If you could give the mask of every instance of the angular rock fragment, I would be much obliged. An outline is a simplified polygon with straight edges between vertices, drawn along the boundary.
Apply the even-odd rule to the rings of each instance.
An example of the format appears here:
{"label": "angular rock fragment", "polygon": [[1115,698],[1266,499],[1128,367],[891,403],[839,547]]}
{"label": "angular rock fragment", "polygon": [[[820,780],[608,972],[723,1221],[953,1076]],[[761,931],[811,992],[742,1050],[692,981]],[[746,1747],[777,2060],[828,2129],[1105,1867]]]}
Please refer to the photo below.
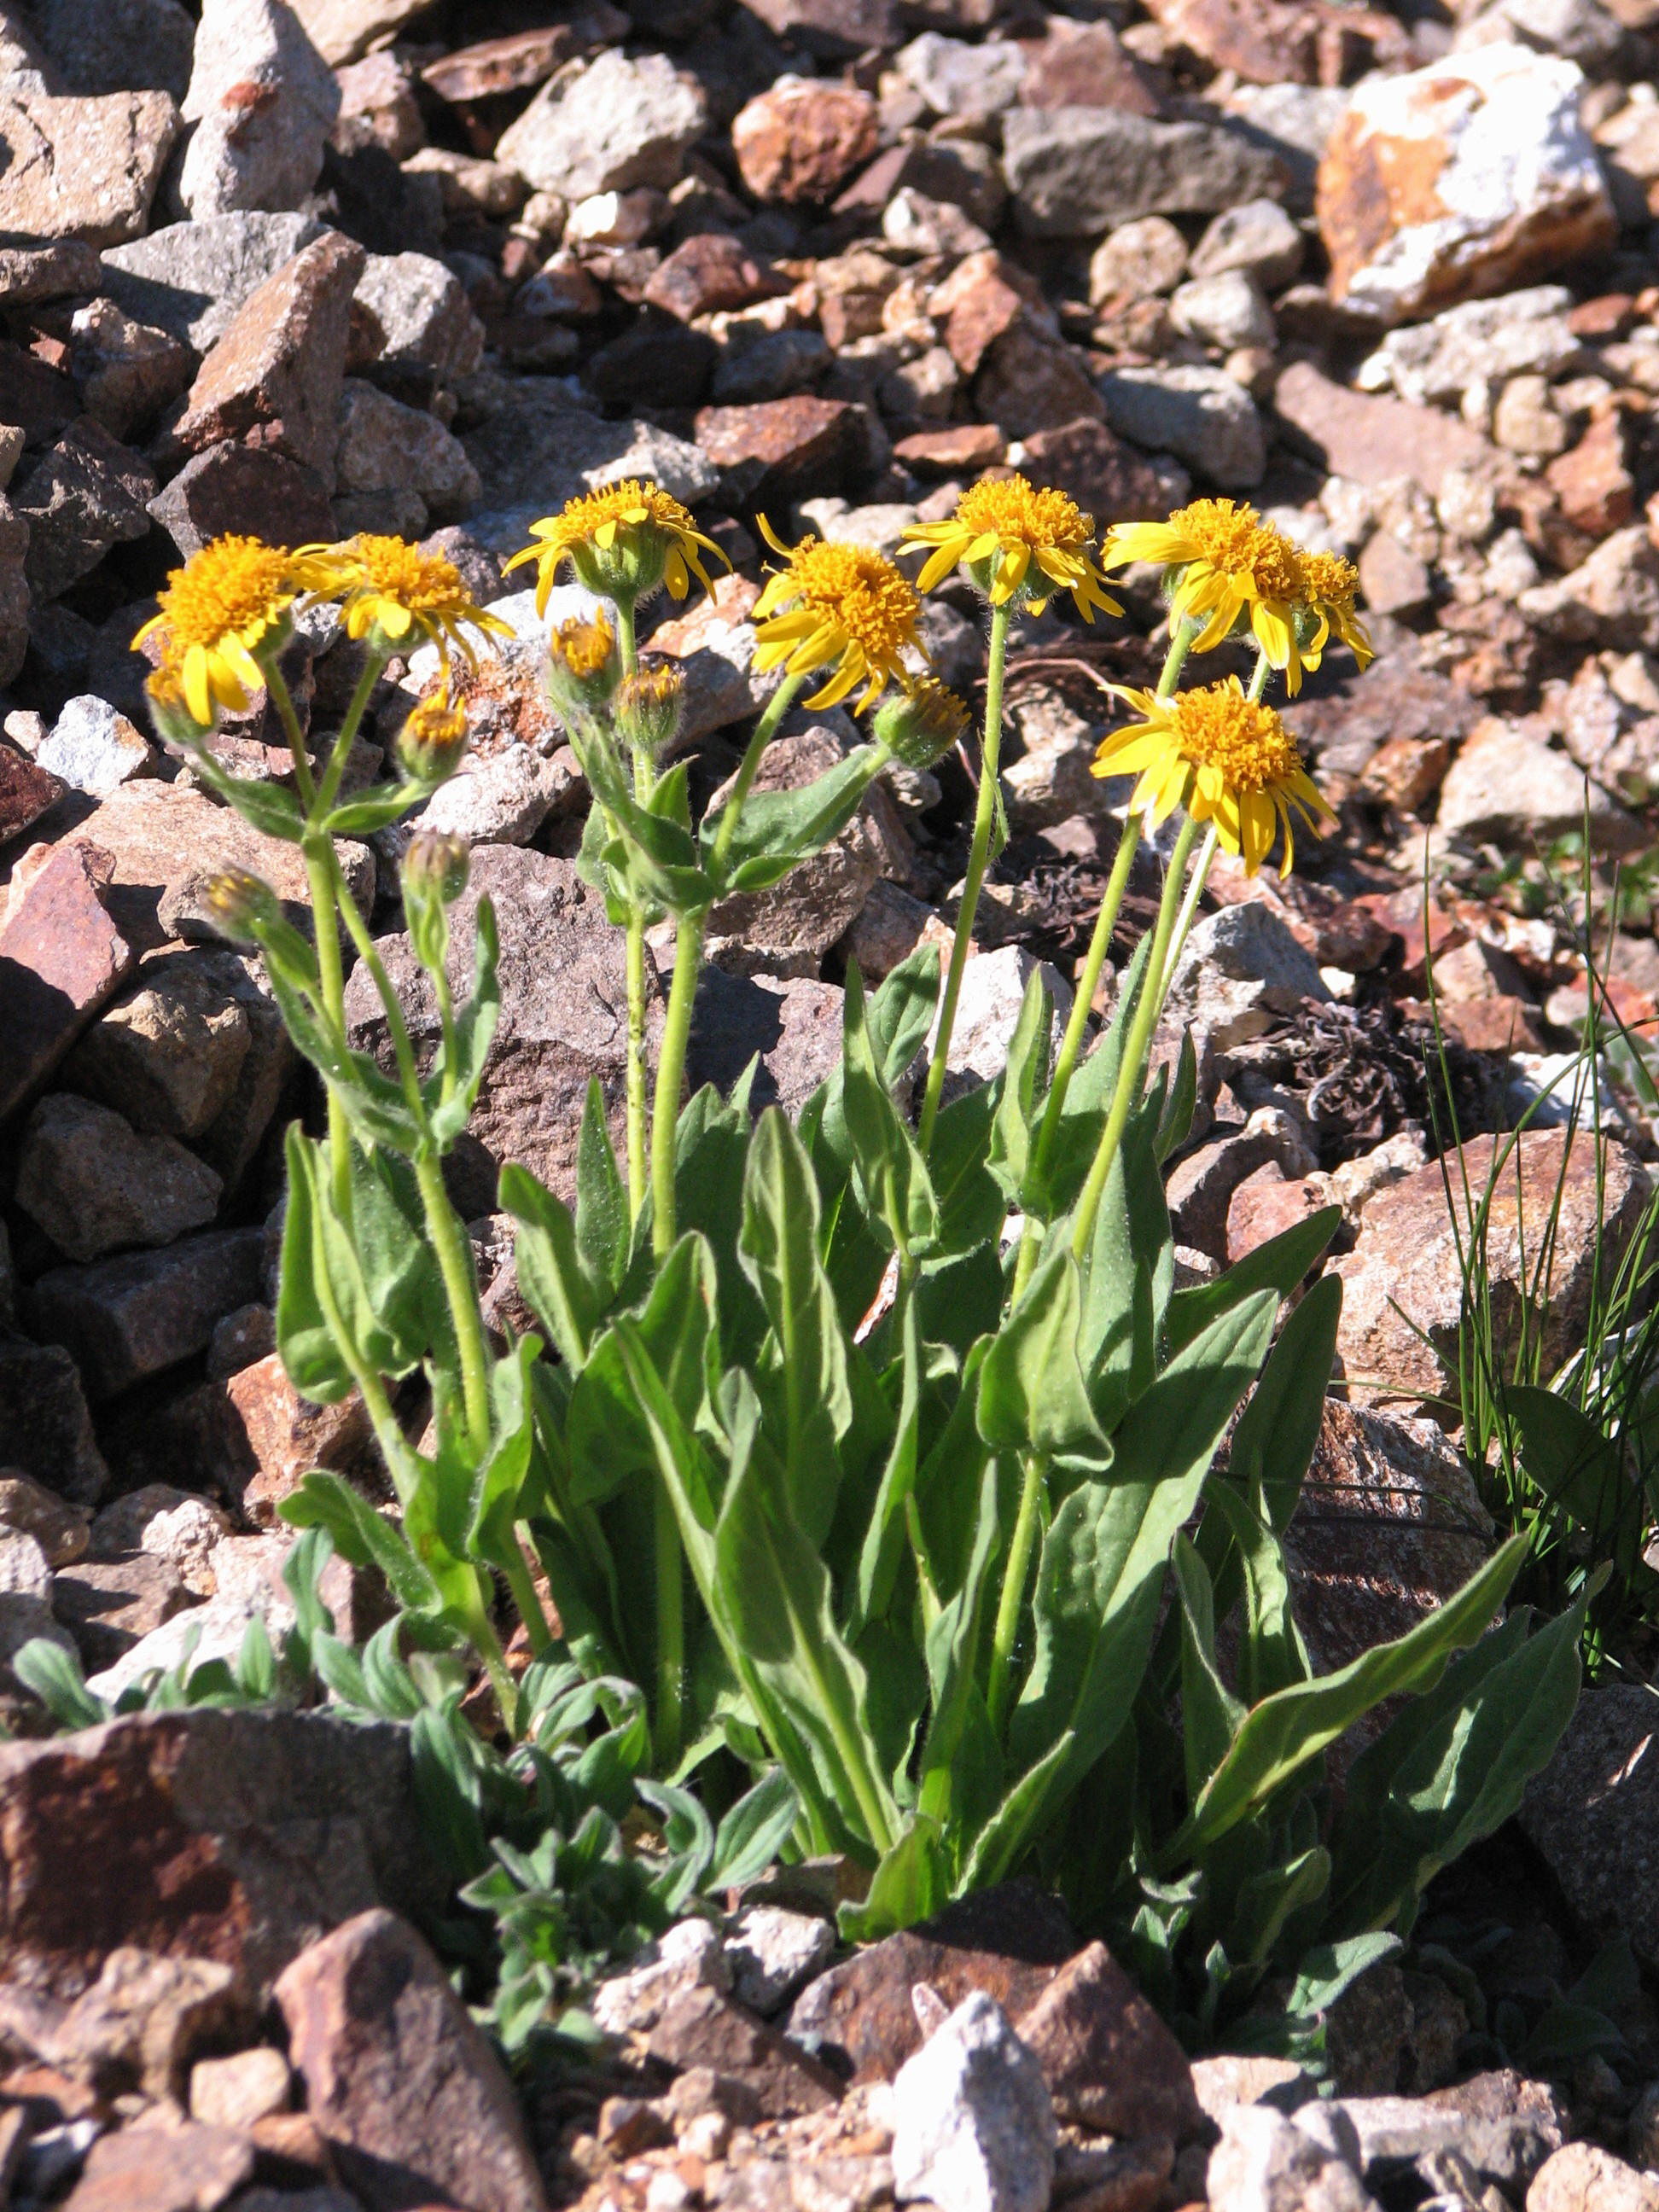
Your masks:
{"label": "angular rock fragment", "polygon": [[295,11],[282,0],[204,0],[183,116],[198,125],[187,149],[178,189],[194,217],[208,217],[240,210],[283,211],[296,208],[319,179],[326,142],[340,106],[339,87]]}
{"label": "angular rock fragment", "polygon": [[38,1279],[28,1295],[27,1313],[32,1330],[45,1343],[64,1345],[76,1356],[93,1401],[115,1396],[147,1376],[163,1371],[204,1348],[219,1318],[258,1294],[263,1278],[263,1231],[230,1229],[190,1237],[155,1252],[139,1253],[87,1266],[53,1268]]}
{"label": "angular rock fragment", "polygon": [[68,427],[55,446],[13,487],[15,514],[28,526],[28,544],[21,568],[36,602],[52,600],[95,568],[114,545],[142,539],[151,528],[148,504],[158,489],[155,476],[145,461],[111,436],[93,417],[85,416]]}
{"label": "angular rock fragment", "polygon": [[1054,2183],[1055,2118],[1041,2069],[993,1998],[976,1991],[955,2009],[902,2069],[894,2082],[895,2133],[892,2150],[895,2192],[900,2203],[922,2198],[969,2212],[1043,2212]]}
{"label": "angular rock fragment", "polygon": [[21,890],[14,879],[12,901],[0,928],[0,1027],[9,1041],[3,1074],[0,1074],[0,1117],[9,1112],[45,1079],[123,981],[132,965],[133,952],[103,902],[113,869],[110,854],[78,838],[51,850]]}
{"label": "angular rock fragment", "polygon": [[659,53],[632,60],[612,49],[580,70],[574,68],[552,79],[499,142],[495,158],[517,169],[536,190],[556,191],[571,202],[600,192],[650,185],[666,191],[678,179],[682,159],[702,132],[708,112],[701,88]]}
{"label": "angular rock fragment", "polygon": [[1121,222],[1150,214],[1211,213],[1282,190],[1283,174],[1273,157],[1239,134],[1215,125],[1191,122],[1160,123],[1121,110],[1013,108],[1004,118],[1005,167],[1020,228],[1030,238],[1086,238]]}
{"label": "angular rock fragment", "polygon": [[100,289],[138,323],[163,329],[204,355],[215,344],[242,304],[262,283],[323,234],[323,225],[305,214],[240,211],[173,223],[103,254],[101,284],[76,284],[70,289]]}
{"label": "angular rock fragment", "polygon": [[155,192],[179,126],[179,110],[165,91],[125,91],[101,97],[55,98],[17,76],[0,94],[0,143],[6,157],[0,176],[0,230],[15,240],[80,239],[94,246],[112,246],[140,235],[146,226]]}
{"label": "angular rock fragment", "polygon": [[15,1200],[68,1258],[87,1263],[129,1247],[164,1245],[213,1221],[223,1185],[212,1170],[170,1136],[140,1135],[116,1112],[68,1093],[53,1093],[40,1100],[21,1133]]}

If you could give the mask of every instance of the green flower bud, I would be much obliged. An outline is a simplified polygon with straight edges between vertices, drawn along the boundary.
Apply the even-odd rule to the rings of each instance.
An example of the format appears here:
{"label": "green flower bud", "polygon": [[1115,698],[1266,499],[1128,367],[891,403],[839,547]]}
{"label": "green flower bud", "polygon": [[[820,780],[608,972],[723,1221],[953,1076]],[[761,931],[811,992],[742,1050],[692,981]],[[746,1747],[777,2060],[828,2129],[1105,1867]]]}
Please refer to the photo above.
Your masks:
{"label": "green flower bud", "polygon": [[281,908],[273,890],[264,880],[245,869],[231,868],[216,873],[205,885],[204,900],[215,924],[225,936],[237,942],[257,942],[260,929],[282,921]]}
{"label": "green flower bud", "polygon": [[611,703],[615,730],[634,751],[658,762],[665,757],[678,739],[683,722],[685,679],[679,668],[659,660],[622,679]]}
{"label": "green flower bud", "polygon": [[420,895],[436,897],[444,906],[451,905],[465,892],[470,875],[470,849],[465,839],[453,833],[422,830],[412,838],[403,862],[403,878],[406,895],[412,883]]}
{"label": "green flower bud", "polygon": [[873,732],[876,742],[902,763],[917,770],[931,769],[963,738],[971,720],[966,703],[933,677],[923,677],[886,700],[874,716]]}
{"label": "green flower bud", "polygon": [[550,700],[567,721],[587,720],[602,709],[615,692],[622,672],[613,630],[603,610],[591,617],[573,617],[564,622],[550,637],[547,685]]}
{"label": "green flower bud", "polygon": [[418,702],[396,738],[396,753],[405,775],[416,783],[439,784],[454,772],[465,751],[468,732],[465,710],[445,693],[435,693]]}

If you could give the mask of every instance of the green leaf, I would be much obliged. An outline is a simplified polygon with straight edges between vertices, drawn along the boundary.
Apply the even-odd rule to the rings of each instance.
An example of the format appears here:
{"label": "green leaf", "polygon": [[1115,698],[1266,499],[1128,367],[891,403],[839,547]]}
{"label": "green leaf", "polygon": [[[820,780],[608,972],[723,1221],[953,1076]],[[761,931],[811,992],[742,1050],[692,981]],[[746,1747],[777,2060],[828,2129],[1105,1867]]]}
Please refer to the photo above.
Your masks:
{"label": "green leaf", "polygon": [[927,1628],[926,1652],[931,1692],[932,1712],[921,1760],[919,1803],[921,1811],[945,1820],[956,1802],[951,1779],[969,1717],[970,1701],[978,1696],[975,1662],[981,1639],[981,1615],[992,1565],[998,1554],[1001,1534],[998,1509],[998,1467],[991,1461],[981,1474],[973,1549],[963,1583]]}
{"label": "green leaf", "polygon": [[430,797],[435,786],[412,781],[376,787],[332,808],[319,826],[331,836],[367,836],[400,819]]}
{"label": "green leaf", "polygon": [[1193,1544],[1178,1532],[1173,1544],[1172,1562],[1182,1613],[1182,1732],[1188,1797],[1196,1798],[1223,1761],[1246,1710],[1229,1692],[1217,1664],[1212,1596],[1208,1574]]}
{"label": "green leaf", "polygon": [[1081,1279],[1066,1239],[1060,1238],[1043,1255],[1021,1299],[988,1352],[980,1378],[978,1419],[980,1435],[994,1449],[1084,1455],[1099,1464],[1109,1455],[1109,1448],[1094,1418],[1079,1358],[1079,1338],[1082,1306]]}
{"label": "green leaf", "polygon": [[622,1285],[631,1249],[631,1226],[628,1195],[611,1141],[603,1091],[597,1077],[592,1077],[587,1088],[578,1146],[575,1242],[582,1266],[590,1280],[614,1296]]}
{"label": "green leaf", "polygon": [[194,773],[221,799],[263,835],[295,844],[302,843],[307,832],[304,813],[295,794],[280,783],[234,777],[204,747],[193,750],[191,763]]}
{"label": "green leaf", "polygon": [[[988,1165],[991,1122],[996,1103],[994,1086],[977,1084],[945,1105],[936,1121],[927,1164],[940,1212],[935,1249],[941,1255],[977,1255],[988,1247],[994,1261],[996,1241],[1007,1212],[1007,1203]],[[950,1340],[960,1344],[963,1339],[954,1334]]]}
{"label": "green leaf", "polygon": [[1160,1167],[1167,1162],[1172,1152],[1186,1141],[1190,1131],[1197,1101],[1197,1058],[1190,1030],[1182,1032],[1175,1076],[1167,1103],[1159,1121],[1154,1146],[1155,1157]]}
{"label": "green leaf", "polygon": [[423,1708],[412,1719],[410,1735],[414,1799],[419,1813],[421,1838],[454,1880],[466,1880],[483,1873],[491,1856],[482,1820],[477,1773],[458,1735],[464,1724],[459,1717]]}
{"label": "green leaf", "polygon": [[1343,1218],[1340,1206],[1322,1209],[1249,1254],[1214,1281],[1176,1292],[1170,1304],[1169,1330],[1171,1350],[1178,1350],[1231,1306],[1263,1289],[1272,1289],[1281,1297],[1291,1296],[1324,1250]]}
{"label": "green leaf", "polygon": [[473,983],[469,997],[455,1015],[455,1062],[452,1069],[446,1048],[441,1047],[433,1072],[424,1086],[433,1138],[441,1151],[447,1151],[464,1131],[476,1103],[499,1018],[498,936],[493,903],[486,896],[478,900],[476,914]]}
{"label": "green leaf", "polygon": [[42,1702],[59,1728],[72,1730],[100,1725],[110,1717],[111,1708],[87,1687],[78,1654],[50,1638],[34,1637],[24,1644],[13,1656],[10,1664],[19,1680]]}
{"label": "green leaf", "polygon": [[1626,1476],[1618,1448],[1589,1418],[1568,1399],[1550,1389],[1516,1384],[1504,1390],[1503,1409],[1515,1417],[1520,1430],[1522,1469],[1545,1495],[1561,1506],[1590,1537],[1593,1548],[1601,1547],[1622,1526],[1628,1525],[1633,1540],[1640,1534],[1643,1498]]}
{"label": "green leaf", "polygon": [[992,1886],[1007,1875],[1032,1838],[1041,1831],[1052,1798],[1059,1796],[1064,1778],[1075,1766],[1076,1738],[1069,1729],[1061,1735],[1018,1780],[978,1835],[957,1887],[961,1893]]}
{"label": "green leaf", "polygon": [[912,1298],[903,1316],[902,1394],[897,1419],[860,1553],[855,1583],[848,1607],[847,1632],[849,1643],[856,1644],[867,1623],[887,1615],[904,1549],[906,1538],[905,1511],[917,1477],[922,1357],[915,1302]]}
{"label": "green leaf", "polygon": [[[567,1420],[567,1447],[570,1460],[569,1497],[574,1506],[597,1504],[615,1494],[629,1477],[654,1466],[655,1449],[650,1428],[637,1403],[619,1337],[614,1328],[599,1337],[572,1392]],[[695,1429],[707,1397],[710,1364],[718,1364],[718,1346],[712,1343],[716,1293],[714,1256],[703,1237],[691,1232],[679,1238],[662,1267],[642,1313],[631,1323],[686,1429]]]}
{"label": "green leaf", "polygon": [[1252,1709],[1235,1737],[1231,1750],[1167,1851],[1172,1863],[1186,1851],[1201,1851],[1240,1821],[1258,1813],[1277,1790],[1383,1698],[1407,1691],[1423,1692],[1439,1680],[1453,1651],[1474,1642],[1490,1624],[1525,1555],[1528,1540],[1524,1534],[1511,1538],[1460,1591],[1399,1639],[1374,1647],[1335,1673],[1286,1687]]}
{"label": "green leaf", "polygon": [[866,1020],[865,1000],[857,963],[849,963],[843,997],[843,1109],[855,1166],[863,1185],[870,1213],[886,1223],[892,1242],[901,1249],[927,1247],[938,1231],[938,1208],[924,1160],[907,1125],[900,1119],[878,1064]]}
{"label": "green leaf", "polygon": [[579,1373],[586,1360],[592,1339],[604,1312],[605,1300],[582,1261],[574,1221],[568,1206],[523,1166],[512,1162],[502,1166],[499,1182],[499,1205],[515,1219],[514,1255],[518,1286],[568,1365]]}
{"label": "green leaf", "polygon": [[[717,896],[761,890],[781,880],[802,860],[821,850],[848,823],[887,757],[878,747],[860,746],[803,789],[749,793],[726,859],[723,880],[716,883]],[[700,835],[703,866],[713,873],[714,848],[725,808],[704,817]]]}
{"label": "green leaf", "polygon": [[1073,1741],[1066,1774],[1073,1778],[1094,1764],[1126,1722],[1149,1658],[1167,1561],[1175,1536],[1196,1509],[1215,1450],[1269,1340],[1277,1298],[1261,1291],[1218,1319],[1142,1395],[1117,1431],[1111,1480],[1080,1484],[1058,1509],[1042,1551],[1034,1600],[1037,1636],[1030,1674],[1010,1723],[1010,1751],[1022,1763],[1035,1764],[1063,1734]]}
{"label": "green leaf", "polygon": [[711,1890],[737,1886],[753,1879],[775,1862],[790,1837],[800,1808],[794,1786],[781,1768],[773,1767],[724,1816],[716,1832],[713,1863],[708,1878]]}
{"label": "green leaf", "polygon": [[1037,1202],[1028,1190],[1034,1130],[1038,1117],[1038,1095],[1047,1079],[1053,1016],[1040,967],[1034,967],[1027,983],[1005,1065],[993,1087],[997,1092],[987,1165],[1012,1206]]}
{"label": "green leaf", "polygon": [[1341,1278],[1328,1274],[1319,1279],[1286,1317],[1262,1374],[1237,1425],[1229,1455],[1230,1474],[1250,1495],[1259,1484],[1272,1528],[1281,1536],[1289,1524],[1319,1437],[1334,1358],[1343,1291]]}
{"label": "green leaf", "polygon": [[1317,2014],[1328,2011],[1363,1973],[1379,1962],[1399,1953],[1403,1948],[1399,1937],[1378,1931],[1312,1947],[1304,1955],[1284,2008],[1292,2016]]}
{"label": "green leaf", "polygon": [[1152,1382],[1174,1280],[1173,1241],[1152,1140],[1156,1116],[1148,1101],[1129,1116],[1103,1194],[1085,1277],[1079,1348],[1095,1417],[1104,1432],[1111,1433],[1131,1402]]}
{"label": "green leaf", "polygon": [[1337,1833],[1334,1919],[1348,1927],[1407,1923],[1417,1898],[1436,1872],[1496,1828],[1518,1808],[1527,1782],[1547,1763],[1575,1706],[1581,1677],[1577,1650],[1588,1595],[1530,1638],[1528,1610],[1521,1607],[1446,1668],[1437,1686],[1401,1711],[1349,1769],[1346,1804]]}
{"label": "green leaf", "polygon": [[283,1518],[295,1528],[321,1527],[326,1528],[339,1554],[355,1566],[379,1566],[400,1605],[413,1613],[435,1612],[441,1605],[441,1594],[430,1572],[374,1506],[338,1476],[313,1469],[277,1508]]}
{"label": "green leaf", "polygon": [[1278,1535],[1264,1522],[1231,1480],[1217,1480],[1207,1492],[1207,1509],[1220,1516],[1236,1547],[1243,1570],[1245,1607],[1237,1664],[1237,1686],[1247,1706],[1310,1675],[1310,1670],[1293,1618],[1291,1585]]}
{"label": "green leaf", "polygon": [[878,1863],[865,1899],[860,1903],[844,1902],[838,1909],[838,1929],[844,1943],[870,1943],[928,1918],[948,1901],[949,1887],[938,1825],[926,1817],[912,1815],[899,1837]]}
{"label": "green leaf", "polygon": [[938,946],[925,943],[890,971],[868,1002],[868,1030],[882,1079],[890,1091],[910,1069],[932,1027],[939,993],[940,958]]}
{"label": "green leaf", "polygon": [[288,1376],[301,1396],[317,1404],[334,1404],[346,1397],[356,1385],[351,1366],[326,1319],[319,1287],[320,1254],[316,1219],[317,1176],[325,1159],[322,1148],[304,1136],[297,1122],[289,1126],[285,1139],[288,1183],[276,1320],[276,1341]]}

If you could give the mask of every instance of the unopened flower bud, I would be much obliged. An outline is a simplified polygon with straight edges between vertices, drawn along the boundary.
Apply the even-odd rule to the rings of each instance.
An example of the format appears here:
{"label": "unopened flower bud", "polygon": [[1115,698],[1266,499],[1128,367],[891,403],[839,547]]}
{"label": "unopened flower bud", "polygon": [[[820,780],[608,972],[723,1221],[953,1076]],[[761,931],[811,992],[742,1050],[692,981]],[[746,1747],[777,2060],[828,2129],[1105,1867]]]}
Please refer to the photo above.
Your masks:
{"label": "unopened flower bud", "polygon": [[658,762],[668,753],[678,738],[683,723],[685,681],[683,672],[677,667],[659,660],[623,678],[615,695],[612,709],[617,732],[634,750]]}
{"label": "unopened flower bud", "polygon": [[399,732],[396,742],[398,757],[406,775],[416,782],[436,784],[454,772],[465,750],[468,732],[465,713],[459,704],[445,693],[434,693],[417,702]]}
{"label": "unopened flower bud", "polygon": [[231,868],[216,872],[205,885],[204,900],[214,922],[224,935],[238,941],[256,942],[259,927],[273,924],[281,919],[280,905],[272,890],[264,880],[245,869]]}
{"label": "unopened flower bud", "polygon": [[200,744],[207,731],[190,713],[178,672],[165,659],[146,679],[145,689],[153,722],[163,741],[179,750],[189,750]]}
{"label": "unopened flower bud", "polygon": [[967,705],[953,692],[933,677],[923,677],[887,699],[874,717],[873,734],[877,743],[903,764],[919,771],[931,769],[957,744],[968,729],[970,718]]}
{"label": "unopened flower bud", "polygon": [[437,898],[445,907],[453,904],[465,890],[470,872],[470,849],[465,839],[453,833],[423,830],[413,836],[402,862],[404,893]]}
{"label": "unopened flower bud", "polygon": [[550,639],[548,690],[554,703],[567,718],[592,714],[605,704],[615,690],[622,671],[614,633],[602,609],[592,617],[573,617],[562,623]]}

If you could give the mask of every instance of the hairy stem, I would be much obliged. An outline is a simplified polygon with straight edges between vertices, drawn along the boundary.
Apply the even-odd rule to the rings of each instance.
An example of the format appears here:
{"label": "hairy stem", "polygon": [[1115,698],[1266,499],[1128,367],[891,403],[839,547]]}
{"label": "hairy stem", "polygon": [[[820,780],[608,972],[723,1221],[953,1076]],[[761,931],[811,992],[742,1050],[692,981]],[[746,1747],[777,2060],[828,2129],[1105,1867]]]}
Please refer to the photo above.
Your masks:
{"label": "hairy stem", "polygon": [[763,757],[786,712],[806,680],[805,674],[785,675],[759,719],[747,746],[719,819],[713,854],[716,874],[727,859],[745,801],[751,788]]}
{"label": "hairy stem", "polygon": [[1003,686],[1012,605],[994,608],[988,659],[986,713],[976,808],[962,900],[960,903],[921,1118],[919,1140],[923,1156],[927,1154],[939,1109],[950,1046],[978,902],[987,869],[995,811],[1002,714]]}
{"label": "hairy stem", "polygon": [[1078,1208],[1073,1235],[1073,1255],[1081,1261],[1090,1250],[1099,1206],[1131,1109],[1139,1095],[1146,1054],[1162,1003],[1171,939],[1197,825],[1188,815],[1183,818],[1165,882],[1147,972],[1131,1024],[1112,1104]]}
{"label": "hairy stem", "polygon": [[326,812],[337,797],[350,750],[375,686],[390,657],[389,647],[377,628],[371,635],[364,665],[336,739],[318,793],[318,817]]}
{"label": "hairy stem", "polygon": [[1011,1686],[1012,1661],[1038,1524],[1046,1472],[1043,1457],[1035,1452],[1026,1457],[1020,1499],[1007,1559],[994,1628],[987,1694],[988,1713],[994,1736],[1000,1743]]}
{"label": "hairy stem", "polygon": [[461,1365],[465,1416],[475,1465],[481,1465],[489,1446],[492,1427],[488,1359],[475,1273],[466,1235],[445,1188],[439,1156],[431,1146],[422,1146],[414,1163],[428,1233],[435,1252],[453,1321]]}

